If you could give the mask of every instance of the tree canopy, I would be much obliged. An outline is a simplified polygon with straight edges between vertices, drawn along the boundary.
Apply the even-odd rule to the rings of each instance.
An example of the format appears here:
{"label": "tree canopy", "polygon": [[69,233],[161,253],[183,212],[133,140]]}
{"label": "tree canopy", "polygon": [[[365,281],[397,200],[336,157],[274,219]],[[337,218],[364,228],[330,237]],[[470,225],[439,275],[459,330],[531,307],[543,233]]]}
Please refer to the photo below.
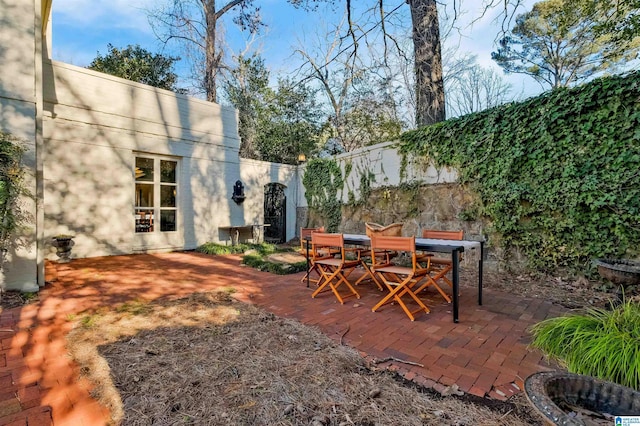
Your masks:
{"label": "tree canopy", "polygon": [[176,86],[178,76],[173,71],[174,63],[180,58],[151,53],[138,45],[130,45],[122,49],[116,48],[112,44],[108,44],[108,53],[103,56],[98,52],[97,56],[90,64],[87,68],[97,71],[105,73],[133,81],[176,92],[182,92]]}
{"label": "tree canopy", "polygon": [[602,2],[598,0],[546,0],[535,4],[532,10],[517,17],[515,27],[500,41],[500,47],[491,57],[507,72],[527,74],[537,80],[541,85],[553,88],[580,83],[608,71],[615,71],[618,66],[637,58],[640,40],[637,36],[621,37],[614,22],[625,23],[628,18],[638,13],[639,9],[630,3]]}

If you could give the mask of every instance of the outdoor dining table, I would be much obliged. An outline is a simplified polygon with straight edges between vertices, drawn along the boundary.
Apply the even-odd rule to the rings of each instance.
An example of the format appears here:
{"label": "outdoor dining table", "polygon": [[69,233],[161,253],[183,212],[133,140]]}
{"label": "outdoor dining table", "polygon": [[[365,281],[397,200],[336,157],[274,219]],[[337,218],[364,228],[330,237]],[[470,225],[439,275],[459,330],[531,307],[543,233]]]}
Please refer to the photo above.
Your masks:
{"label": "outdoor dining table", "polygon": [[[459,322],[459,272],[460,254],[466,250],[479,250],[478,271],[478,305],[482,305],[482,301],[484,241],[456,240],[433,239],[423,238],[415,238],[415,244],[417,250],[442,253],[451,253],[452,265],[452,272],[453,296],[452,301],[453,307],[452,311],[454,324]],[[370,239],[367,235],[355,234],[343,234],[345,244],[365,246],[370,246]],[[309,257],[310,237],[306,238],[307,260],[307,271],[309,270],[310,264]],[[307,287],[309,287],[309,279],[307,275]]]}

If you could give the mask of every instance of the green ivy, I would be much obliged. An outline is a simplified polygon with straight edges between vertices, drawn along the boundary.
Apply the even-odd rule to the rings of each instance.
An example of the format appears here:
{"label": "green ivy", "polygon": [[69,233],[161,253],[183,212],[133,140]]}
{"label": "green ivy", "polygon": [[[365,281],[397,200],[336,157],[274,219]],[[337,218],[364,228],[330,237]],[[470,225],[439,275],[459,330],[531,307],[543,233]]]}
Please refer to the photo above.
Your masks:
{"label": "green ivy", "polygon": [[401,161],[399,175],[399,179],[401,182],[406,180],[407,176],[408,164],[408,155],[406,151],[401,153]]}
{"label": "green ivy", "polygon": [[3,266],[4,253],[13,247],[19,247],[29,243],[22,238],[24,228],[33,220],[19,200],[24,197],[32,198],[32,194],[25,183],[27,169],[22,163],[22,157],[26,150],[26,142],[10,133],[0,130],[0,253],[0,270]]}
{"label": "green ivy", "polygon": [[461,183],[468,184],[478,192],[482,206],[478,213],[489,219],[506,249],[516,248],[526,255],[531,267],[542,270],[552,270],[560,267],[585,268],[594,257],[637,257],[640,253],[640,74],[636,71],[625,76],[615,76],[599,79],[577,88],[561,88],[523,102],[507,104],[402,134],[399,148],[401,153],[418,155],[433,160],[437,166],[453,166],[459,170]]}
{"label": "green ivy", "polygon": [[341,220],[341,212],[342,204],[341,195],[344,185],[344,181],[340,167],[335,159],[313,159],[307,163],[303,178],[303,184],[305,188],[305,195],[309,208],[314,210],[324,219],[327,232],[334,232],[338,230]]}

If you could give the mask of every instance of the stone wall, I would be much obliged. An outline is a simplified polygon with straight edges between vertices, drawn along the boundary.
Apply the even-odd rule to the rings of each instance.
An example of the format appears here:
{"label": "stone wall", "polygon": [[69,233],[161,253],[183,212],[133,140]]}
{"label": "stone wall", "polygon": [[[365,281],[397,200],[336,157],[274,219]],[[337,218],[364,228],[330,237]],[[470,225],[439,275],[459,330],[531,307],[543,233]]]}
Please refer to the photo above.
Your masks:
{"label": "stone wall", "polygon": [[462,219],[472,211],[476,201],[474,194],[455,183],[444,184],[403,186],[375,189],[365,202],[343,206],[343,216],[341,226],[343,232],[365,233],[365,222],[374,222],[384,225],[399,222],[404,223],[403,235],[420,235],[423,229],[464,229],[466,238],[473,239],[482,239],[484,224],[480,221]]}

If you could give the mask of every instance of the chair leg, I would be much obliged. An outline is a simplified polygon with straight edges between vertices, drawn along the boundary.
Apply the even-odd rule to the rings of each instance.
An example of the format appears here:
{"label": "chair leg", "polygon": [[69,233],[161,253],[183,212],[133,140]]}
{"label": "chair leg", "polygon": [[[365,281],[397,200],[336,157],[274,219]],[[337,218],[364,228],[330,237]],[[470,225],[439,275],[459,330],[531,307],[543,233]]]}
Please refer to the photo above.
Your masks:
{"label": "chair leg", "polygon": [[[415,321],[415,314],[421,312],[430,313],[429,308],[415,295],[410,286],[412,278],[408,278],[395,286],[395,288],[392,287],[390,293],[372,308],[373,313],[386,304],[393,302],[397,302],[411,321]],[[419,308],[413,311],[410,310],[401,297],[407,294],[418,304]],[[388,287],[392,286],[389,281],[385,281]]]}
{"label": "chair leg", "polygon": [[390,292],[372,308],[372,312],[376,311],[381,307],[388,303],[389,303],[395,299],[393,299],[396,295],[396,294],[403,290],[403,285],[399,284],[394,287],[388,284],[387,283],[387,287],[390,287]]}
{"label": "chair leg", "polygon": [[[313,292],[311,297],[314,298],[319,294],[330,289],[334,294],[340,303],[344,305],[344,299],[355,295],[357,299],[360,299],[360,295],[346,279],[351,270],[347,271],[345,276],[343,273],[343,269],[339,268],[332,269],[329,265],[326,270],[321,266],[319,268],[322,273],[323,280],[320,286]],[[351,292],[349,295],[343,296],[339,293],[338,288],[343,283],[348,287]],[[328,284],[329,289],[325,290]],[[333,282],[337,279],[336,283]]]}
{"label": "chair leg", "polygon": [[308,277],[309,277],[309,281],[314,283],[318,283],[320,279],[319,280],[320,276],[318,279],[311,278],[311,273],[315,271],[319,276],[322,275],[318,272],[318,268],[317,265],[313,265],[308,272],[306,272],[304,276],[301,278],[301,282],[305,282],[307,278]]}
{"label": "chair leg", "polygon": [[313,292],[311,297],[314,298],[319,294],[324,291],[329,291],[324,289],[331,281],[336,274],[331,268],[327,266],[327,269],[323,268],[323,266],[318,266],[318,270],[321,275],[318,285],[317,289]]}
{"label": "chair leg", "polygon": [[427,275],[426,277],[427,281],[415,291],[416,294],[419,293],[428,287],[431,286],[435,287],[436,289],[442,296],[446,301],[447,303],[451,303],[451,299],[441,288],[437,283],[436,281],[441,278],[438,274],[434,277]]}
{"label": "chair leg", "polygon": [[[332,282],[330,285],[334,293],[342,305],[345,301],[342,299],[349,297],[354,296],[358,299],[360,299],[360,295],[355,289],[348,281],[344,275],[340,273],[337,274],[338,282],[334,285]],[[345,284],[351,292],[349,295],[343,296],[338,292],[338,288],[341,284]]]}
{"label": "chair leg", "polygon": [[382,286],[375,276],[369,265],[365,264],[367,263],[363,261],[361,263],[365,272],[354,284],[356,286],[360,284],[362,282],[368,279],[370,279],[375,283],[379,290],[379,291],[383,291],[384,290]]}

